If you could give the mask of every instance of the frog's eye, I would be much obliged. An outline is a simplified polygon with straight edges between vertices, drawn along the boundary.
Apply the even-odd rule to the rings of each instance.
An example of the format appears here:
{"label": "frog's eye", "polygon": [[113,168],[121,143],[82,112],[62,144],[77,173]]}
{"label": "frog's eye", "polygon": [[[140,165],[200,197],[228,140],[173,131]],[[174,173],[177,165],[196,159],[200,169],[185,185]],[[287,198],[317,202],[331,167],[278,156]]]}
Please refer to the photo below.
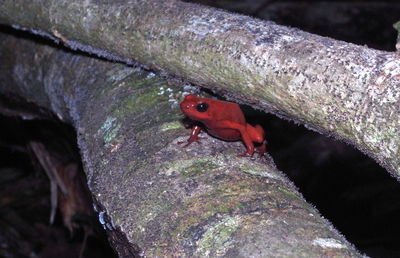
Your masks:
{"label": "frog's eye", "polygon": [[197,103],[196,110],[200,112],[204,112],[207,111],[208,108],[208,104],[203,102],[198,104]]}

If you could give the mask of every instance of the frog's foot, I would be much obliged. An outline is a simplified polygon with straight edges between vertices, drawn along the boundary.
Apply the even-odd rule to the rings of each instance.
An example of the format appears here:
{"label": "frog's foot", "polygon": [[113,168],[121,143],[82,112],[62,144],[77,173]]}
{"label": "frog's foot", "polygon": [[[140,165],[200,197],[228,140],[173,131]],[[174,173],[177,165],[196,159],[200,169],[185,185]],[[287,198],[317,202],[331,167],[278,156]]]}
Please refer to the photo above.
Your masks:
{"label": "frog's foot", "polygon": [[246,151],[248,152],[246,152],[242,154],[237,155],[237,157],[251,157],[252,159],[254,152],[253,153]]}
{"label": "frog's foot", "polygon": [[205,138],[201,137],[195,136],[197,137],[192,137],[190,138],[186,141],[179,141],[178,143],[179,145],[186,144],[181,147],[185,148],[191,144],[191,143],[196,142],[199,144],[201,144],[201,140]]}

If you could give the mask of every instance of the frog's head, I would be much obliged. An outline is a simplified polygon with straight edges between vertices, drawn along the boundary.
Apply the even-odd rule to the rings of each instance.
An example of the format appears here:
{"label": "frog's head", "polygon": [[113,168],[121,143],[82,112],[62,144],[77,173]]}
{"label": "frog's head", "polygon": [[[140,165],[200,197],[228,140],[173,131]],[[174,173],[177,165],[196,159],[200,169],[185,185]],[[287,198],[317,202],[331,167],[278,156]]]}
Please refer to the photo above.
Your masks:
{"label": "frog's head", "polygon": [[208,99],[204,98],[199,98],[194,95],[190,94],[186,96],[185,96],[184,100],[181,102],[180,107],[183,113],[191,119],[197,121],[201,121],[209,119],[210,115],[209,114],[209,110],[210,104]]}

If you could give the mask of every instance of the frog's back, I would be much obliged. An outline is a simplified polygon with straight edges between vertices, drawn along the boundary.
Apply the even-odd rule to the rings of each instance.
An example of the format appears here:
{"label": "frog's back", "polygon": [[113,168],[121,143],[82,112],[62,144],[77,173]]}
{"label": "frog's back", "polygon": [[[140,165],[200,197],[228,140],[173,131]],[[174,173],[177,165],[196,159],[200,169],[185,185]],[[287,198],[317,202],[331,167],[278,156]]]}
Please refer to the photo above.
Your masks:
{"label": "frog's back", "polygon": [[235,103],[223,101],[214,101],[216,102],[211,105],[212,111],[212,115],[213,119],[215,122],[224,121],[230,121],[238,124],[245,125],[246,121],[243,113],[239,105]]}
{"label": "frog's back", "polygon": [[237,129],[229,128],[229,124],[233,123],[245,126],[246,122],[244,115],[238,104],[229,102],[213,100],[213,103],[210,103],[210,107],[212,107],[211,114],[212,119],[206,120],[208,121],[203,121],[208,133],[216,137],[225,140],[232,141],[241,140],[241,135]]}

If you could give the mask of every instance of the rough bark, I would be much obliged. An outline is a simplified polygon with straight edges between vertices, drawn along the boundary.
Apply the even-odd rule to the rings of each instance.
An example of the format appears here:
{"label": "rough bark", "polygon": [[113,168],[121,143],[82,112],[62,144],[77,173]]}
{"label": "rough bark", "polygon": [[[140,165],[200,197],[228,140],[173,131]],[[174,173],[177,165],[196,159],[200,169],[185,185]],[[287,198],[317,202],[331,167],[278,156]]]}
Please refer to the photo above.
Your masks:
{"label": "rough bark", "polygon": [[384,50],[395,50],[395,32],[391,26],[400,12],[400,2],[390,1],[281,1],[249,0],[232,1],[222,0],[184,0],[187,2],[198,3],[228,10],[246,15],[258,17],[264,20],[271,20],[279,24],[298,27],[305,31],[324,36],[328,36],[333,35],[334,38],[349,42]]}
{"label": "rough bark", "polygon": [[[142,70],[67,52],[0,33],[0,94],[10,96],[16,95],[28,102],[55,113],[61,119],[72,124],[76,128],[89,186],[98,204],[96,208],[101,223],[105,225],[119,255],[125,257],[145,255],[149,257],[213,257],[217,256],[240,257],[274,257],[285,256],[308,257],[360,257],[359,253],[309,204],[301,196],[290,181],[276,168],[271,160],[252,160],[235,156],[243,150],[241,143],[228,143],[207,137],[200,147],[194,144],[185,149],[178,145],[177,141],[186,139],[188,133],[179,121],[183,118],[176,104],[183,92],[180,88],[168,85],[164,79]],[[0,110],[8,114],[14,108],[3,101]],[[37,116],[45,117],[46,112],[34,112]],[[20,110],[15,109],[13,114],[18,114]],[[22,110],[20,114],[25,115],[26,111]]]}
{"label": "rough bark", "polygon": [[133,60],[157,70],[183,78],[195,84],[209,88],[231,99],[292,119],[320,132],[337,137],[355,146],[376,160],[396,177],[400,179],[400,91],[398,87],[400,80],[400,59],[393,53],[379,51],[306,33],[293,28],[279,26],[273,23],[210,8],[172,0],[109,1],[105,0],[37,0],[21,2],[12,0],[2,0],[0,7],[0,22],[11,24],[18,28],[29,28],[32,32],[45,35],[74,49],[78,49],[114,60],[121,60],[129,63]]}

